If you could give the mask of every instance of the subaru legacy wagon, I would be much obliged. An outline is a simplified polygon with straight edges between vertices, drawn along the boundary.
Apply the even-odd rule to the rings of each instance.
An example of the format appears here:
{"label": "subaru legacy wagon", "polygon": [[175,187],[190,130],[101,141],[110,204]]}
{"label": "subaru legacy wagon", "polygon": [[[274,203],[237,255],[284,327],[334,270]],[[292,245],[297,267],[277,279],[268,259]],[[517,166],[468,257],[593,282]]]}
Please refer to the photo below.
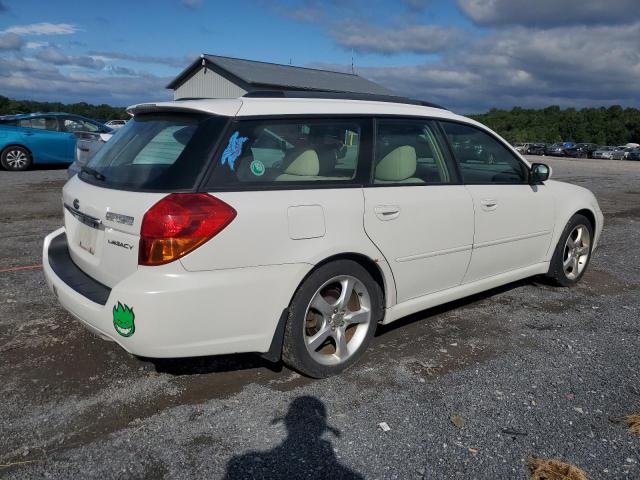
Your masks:
{"label": "subaru legacy wagon", "polygon": [[562,286],[572,286],[582,278],[603,228],[603,216],[594,195],[584,188],[548,179],[552,171],[545,164],[530,164],[502,138],[477,122],[438,107],[398,98],[279,93],[251,94],[235,99],[207,99],[141,104],[129,108],[133,118],[63,188],[64,226],[45,237],[43,262],[46,279],[62,306],[98,336],[114,341],[132,354],[148,357],[181,357],[253,352],[278,360],[311,377],[327,377],[352,365],[367,348],[378,324],[387,324],[412,313],[531,276],[546,275]]}

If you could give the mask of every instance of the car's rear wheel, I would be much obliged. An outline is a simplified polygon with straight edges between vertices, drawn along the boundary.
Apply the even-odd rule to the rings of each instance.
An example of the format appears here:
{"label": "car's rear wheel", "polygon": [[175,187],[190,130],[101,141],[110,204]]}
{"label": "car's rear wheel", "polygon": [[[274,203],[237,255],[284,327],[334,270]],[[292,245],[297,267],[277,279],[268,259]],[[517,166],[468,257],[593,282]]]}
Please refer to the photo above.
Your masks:
{"label": "car's rear wheel", "polygon": [[548,275],[551,278],[559,285],[569,287],[578,283],[584,274],[590,261],[592,251],[593,231],[593,227],[590,221],[584,215],[578,214],[572,217],[565,228],[552,258]]}
{"label": "car's rear wheel", "polygon": [[0,162],[3,168],[12,171],[23,171],[28,169],[31,165],[32,159],[29,151],[23,147],[17,146],[9,146],[4,150],[0,156]]}
{"label": "car's rear wheel", "polygon": [[288,366],[310,377],[322,378],[337,374],[355,363],[366,349],[375,331],[377,323],[382,316],[383,309],[381,288],[364,267],[352,260],[340,260],[322,266],[312,273],[300,286],[290,305],[283,346],[283,360]]}

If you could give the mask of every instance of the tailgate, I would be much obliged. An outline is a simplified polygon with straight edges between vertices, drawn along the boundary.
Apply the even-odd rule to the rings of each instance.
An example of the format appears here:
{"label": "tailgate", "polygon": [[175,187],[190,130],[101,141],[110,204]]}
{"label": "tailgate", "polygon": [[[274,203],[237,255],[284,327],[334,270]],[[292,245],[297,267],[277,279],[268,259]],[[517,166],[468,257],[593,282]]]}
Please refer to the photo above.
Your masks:
{"label": "tailgate", "polygon": [[68,181],[63,190],[63,202],[65,226],[70,255],[75,264],[88,275],[107,286],[112,287],[137,269],[138,265],[138,248],[141,223],[145,212],[167,194],[161,193],[132,192],[103,188],[84,182],[75,176]]}

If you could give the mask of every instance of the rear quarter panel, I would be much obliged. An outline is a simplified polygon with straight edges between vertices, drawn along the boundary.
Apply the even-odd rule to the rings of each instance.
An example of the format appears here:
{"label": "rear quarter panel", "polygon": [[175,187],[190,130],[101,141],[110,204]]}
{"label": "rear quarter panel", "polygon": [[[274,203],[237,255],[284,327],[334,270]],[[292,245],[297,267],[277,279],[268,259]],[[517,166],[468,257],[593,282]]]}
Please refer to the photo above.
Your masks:
{"label": "rear quarter panel", "polygon": [[[387,303],[395,301],[395,288],[389,267],[383,256],[366,235],[363,227],[364,199],[361,187],[335,189],[258,191],[211,193],[232,206],[237,212],[237,216],[230,225],[208,242],[180,260],[188,271],[199,271],[297,263],[304,263],[313,266],[333,256],[348,253],[363,255],[373,260],[378,266],[384,279]],[[297,206],[314,213],[312,222],[296,213]]]}

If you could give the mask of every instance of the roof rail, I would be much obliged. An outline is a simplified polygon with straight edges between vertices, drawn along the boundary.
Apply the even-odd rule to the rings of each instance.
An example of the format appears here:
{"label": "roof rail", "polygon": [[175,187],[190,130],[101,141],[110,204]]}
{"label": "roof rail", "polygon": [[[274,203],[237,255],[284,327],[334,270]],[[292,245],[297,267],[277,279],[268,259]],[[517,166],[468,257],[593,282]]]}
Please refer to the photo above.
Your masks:
{"label": "roof rail", "polygon": [[245,93],[242,97],[249,98],[293,98],[316,99],[331,99],[354,100],[371,101],[395,103],[416,105],[447,110],[446,108],[433,103],[411,99],[400,96],[347,92],[317,91],[319,90],[256,90]]}

